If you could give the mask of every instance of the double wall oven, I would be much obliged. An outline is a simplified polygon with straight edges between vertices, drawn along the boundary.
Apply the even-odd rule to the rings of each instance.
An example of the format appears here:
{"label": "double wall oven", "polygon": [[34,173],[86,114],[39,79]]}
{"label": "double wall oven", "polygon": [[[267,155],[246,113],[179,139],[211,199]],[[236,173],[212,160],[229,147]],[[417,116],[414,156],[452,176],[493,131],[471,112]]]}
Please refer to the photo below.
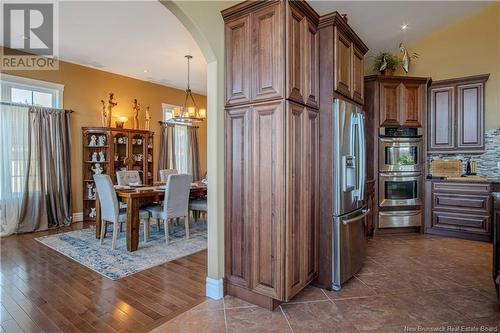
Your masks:
{"label": "double wall oven", "polygon": [[379,228],[408,227],[421,226],[422,217],[423,191],[423,176],[422,169],[423,165],[422,138],[421,133],[419,128],[382,128],[379,139]]}

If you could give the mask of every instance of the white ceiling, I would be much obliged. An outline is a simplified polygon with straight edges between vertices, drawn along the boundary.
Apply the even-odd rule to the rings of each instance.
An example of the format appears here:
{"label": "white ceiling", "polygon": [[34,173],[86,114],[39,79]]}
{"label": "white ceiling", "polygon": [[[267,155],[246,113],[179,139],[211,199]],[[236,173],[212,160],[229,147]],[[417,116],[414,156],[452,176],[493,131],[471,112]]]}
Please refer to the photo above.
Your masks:
{"label": "white ceiling", "polygon": [[[196,92],[206,94],[206,62],[198,46],[188,31],[172,13],[158,1],[148,0],[138,0],[134,1],[59,1],[59,54],[61,59],[86,66],[168,86],[185,89],[187,80],[187,64],[184,55],[191,54],[191,89]],[[3,46],[3,32],[1,37]]]}
{"label": "white ceiling", "polygon": [[[443,28],[450,24],[474,13],[494,3],[486,1],[331,1],[309,0],[309,4],[321,15],[334,11],[348,14],[348,23],[356,32],[369,48],[367,63],[371,63],[370,55],[375,55],[382,51],[396,52],[401,41],[407,45],[432,32]],[[408,28],[402,32],[401,26],[408,23]],[[418,52],[419,50],[409,50]]]}

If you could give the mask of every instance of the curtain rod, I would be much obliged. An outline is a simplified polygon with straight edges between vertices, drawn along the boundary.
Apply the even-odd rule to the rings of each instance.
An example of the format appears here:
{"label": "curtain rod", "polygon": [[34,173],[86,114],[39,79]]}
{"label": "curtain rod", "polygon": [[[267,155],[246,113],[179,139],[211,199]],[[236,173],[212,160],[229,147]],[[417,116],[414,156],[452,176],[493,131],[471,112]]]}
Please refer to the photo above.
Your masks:
{"label": "curtain rod", "polygon": [[174,122],[176,123],[172,123],[164,121],[158,121],[158,123],[162,126],[176,126],[174,125],[185,126],[195,128],[199,128],[199,126],[194,125],[190,124],[180,123]]}
{"label": "curtain rod", "polygon": [[[55,111],[63,111],[67,113],[72,113],[76,111],[69,109],[63,109],[50,107],[46,107],[30,105],[18,103],[4,102],[0,102],[1,105],[12,106],[24,107],[31,108],[42,108],[49,109]],[[32,112],[36,112],[34,111],[29,111]]]}

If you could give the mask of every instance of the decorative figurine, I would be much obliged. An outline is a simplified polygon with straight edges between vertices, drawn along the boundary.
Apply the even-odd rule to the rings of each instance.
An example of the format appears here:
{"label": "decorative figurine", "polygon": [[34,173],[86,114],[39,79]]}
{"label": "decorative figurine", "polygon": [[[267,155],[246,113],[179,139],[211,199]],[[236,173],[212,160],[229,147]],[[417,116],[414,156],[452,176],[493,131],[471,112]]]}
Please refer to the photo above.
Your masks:
{"label": "decorative figurine", "polygon": [[402,59],[402,64],[401,64],[404,71],[407,73],[409,72],[409,68],[411,59],[412,58],[416,59],[420,56],[415,52],[409,56],[408,51],[401,41],[401,43],[399,45],[399,49],[402,54],[403,54]]}
{"label": "decorative figurine", "polygon": [[90,208],[90,210],[89,217],[91,218],[95,218],[96,216],[96,208]]}
{"label": "decorative figurine", "polygon": [[383,72],[387,67],[388,64],[387,61],[385,54],[383,57],[383,61],[381,65],[380,64],[379,72]]}
{"label": "decorative figurine", "polygon": [[93,183],[87,183],[87,190],[88,188],[87,194],[87,198],[90,199],[94,199],[94,188],[92,184]]}
{"label": "decorative figurine", "polygon": [[115,154],[114,159],[114,161],[119,161],[119,155],[117,154]]}
{"label": "decorative figurine", "polygon": [[100,164],[101,163],[95,163],[95,165],[90,169],[95,173],[93,174],[98,175],[102,174],[103,170]]}
{"label": "decorative figurine", "polygon": [[92,154],[91,161],[94,162],[98,162],[97,157],[97,152],[93,152]]}
{"label": "decorative figurine", "polygon": [[96,146],[97,144],[97,137],[96,135],[92,135],[90,139],[89,146]]}
{"label": "decorative figurine", "polygon": [[134,99],[133,104],[133,118],[134,120],[133,125],[133,129],[139,129],[139,119],[140,105],[137,100],[138,99]]}
{"label": "decorative figurine", "polygon": [[150,120],[151,122],[150,107],[148,106],[146,107],[145,116],[145,124],[144,128],[149,131],[150,129]]}
{"label": "decorative figurine", "polygon": [[110,93],[109,94],[109,98],[108,105],[106,108],[106,103],[101,99],[102,108],[101,113],[102,126],[105,127],[111,127],[111,119],[113,112],[113,108],[119,104],[115,101],[114,96],[116,94]]}
{"label": "decorative figurine", "polygon": [[98,137],[98,146],[105,146],[106,144],[106,136],[104,135],[102,135]]}
{"label": "decorative figurine", "polygon": [[103,151],[100,151],[99,154],[99,162],[105,162],[105,155]]}

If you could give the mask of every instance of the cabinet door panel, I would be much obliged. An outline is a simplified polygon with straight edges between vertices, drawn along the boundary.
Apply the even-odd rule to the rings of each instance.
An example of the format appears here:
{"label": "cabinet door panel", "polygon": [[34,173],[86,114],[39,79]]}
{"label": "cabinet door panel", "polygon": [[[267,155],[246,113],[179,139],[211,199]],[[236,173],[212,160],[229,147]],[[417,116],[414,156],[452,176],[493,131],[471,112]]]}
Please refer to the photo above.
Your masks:
{"label": "cabinet door panel", "polygon": [[437,229],[452,231],[466,232],[490,235],[490,217],[483,215],[459,214],[448,212],[437,211],[433,211],[432,216],[432,228]]}
{"label": "cabinet door panel", "polygon": [[232,283],[248,287],[250,286],[250,269],[251,255],[250,250],[252,234],[250,213],[251,175],[251,154],[250,147],[251,106],[236,108],[226,110],[226,138],[225,142],[226,158],[226,181],[225,222],[226,266],[226,276]]}
{"label": "cabinet door panel", "polygon": [[284,69],[283,60],[283,41],[281,19],[281,7],[280,3],[276,3],[258,11],[253,14],[253,52],[254,56],[253,61],[253,100],[259,100],[283,97],[283,74]]}
{"label": "cabinet door panel", "polygon": [[380,126],[399,126],[400,122],[400,83],[389,83],[381,82],[380,85]]}
{"label": "cabinet door panel", "polygon": [[458,102],[457,109],[458,117],[457,140],[457,149],[467,150],[484,149],[484,124],[482,107],[483,99],[483,83],[476,83],[478,84],[457,85]]}
{"label": "cabinet door panel", "polygon": [[455,148],[454,121],[455,117],[454,112],[454,87],[440,87],[438,88],[431,88],[430,93],[429,129],[428,127],[429,136],[429,151],[436,150],[449,150]]}
{"label": "cabinet door panel", "polygon": [[283,101],[263,104],[254,107],[252,118],[252,185],[252,214],[253,232],[252,269],[253,275],[252,288],[262,294],[275,298],[279,300],[283,298],[282,275],[285,230],[284,225],[284,135]]}
{"label": "cabinet door panel", "polygon": [[351,98],[352,78],[352,57],[351,52],[352,44],[349,39],[341,33],[337,27],[335,28],[335,40],[334,77],[334,89],[338,92],[350,98]]}
{"label": "cabinet door panel", "polygon": [[304,30],[305,18],[303,14],[293,7],[291,5],[287,6],[288,11],[287,16],[287,51],[288,61],[287,82],[287,97],[300,103],[305,103],[305,89],[304,85],[305,81],[304,60]]}
{"label": "cabinet door panel", "polygon": [[422,127],[423,97],[423,85],[419,84],[403,83],[402,86],[402,95],[401,120],[401,125],[409,127]]}
{"label": "cabinet door panel", "polygon": [[250,102],[251,63],[250,50],[251,39],[250,16],[247,15],[225,24],[225,41],[226,49],[225,58],[226,78],[225,100],[227,105]]}
{"label": "cabinet door panel", "polygon": [[286,190],[287,195],[286,220],[286,292],[287,298],[291,297],[300,290],[302,281],[301,270],[304,264],[303,250],[304,232],[304,204],[303,200],[304,190],[304,183],[303,178],[305,175],[304,166],[305,168],[304,143],[304,127],[305,107],[294,103],[287,103],[286,118],[286,127],[287,131],[286,140],[287,171]]}
{"label": "cabinet door panel", "polygon": [[304,245],[304,266],[305,270],[304,275],[304,283],[311,281],[316,275],[318,271],[318,248],[319,226],[319,113],[308,108],[305,120],[304,139],[304,160],[305,164],[304,171],[305,173],[303,178],[305,182],[304,191],[305,195],[304,200],[304,219],[305,225],[303,247]]}
{"label": "cabinet door panel", "polygon": [[352,99],[362,104],[364,103],[364,55],[357,47],[353,45],[353,55],[352,59],[353,63],[352,80]]}
{"label": "cabinet door panel", "polygon": [[313,23],[306,19],[305,32],[305,43],[304,47],[305,51],[305,78],[306,98],[307,96],[306,104],[314,108],[319,108],[319,32]]}

